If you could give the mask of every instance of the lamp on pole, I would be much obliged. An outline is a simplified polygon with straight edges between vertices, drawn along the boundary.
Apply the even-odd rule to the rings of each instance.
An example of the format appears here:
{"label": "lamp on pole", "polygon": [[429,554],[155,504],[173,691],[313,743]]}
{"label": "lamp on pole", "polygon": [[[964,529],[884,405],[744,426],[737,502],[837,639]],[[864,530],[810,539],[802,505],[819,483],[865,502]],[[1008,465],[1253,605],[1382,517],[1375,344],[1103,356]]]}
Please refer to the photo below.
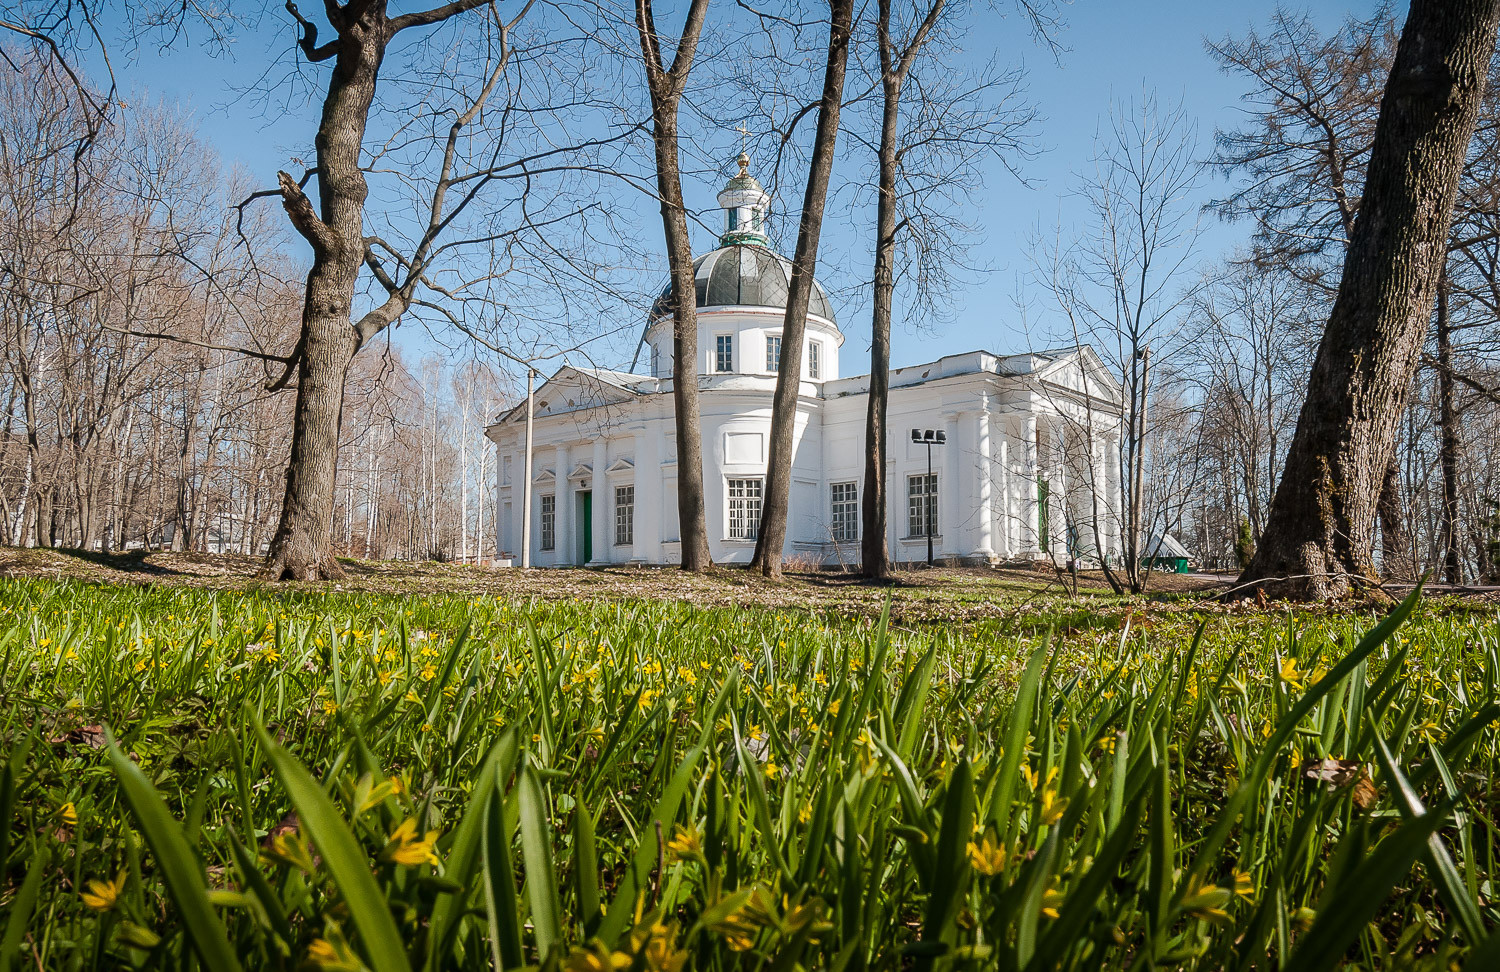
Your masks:
{"label": "lamp on pole", "polygon": [[946,434],[944,430],[923,429],[911,429],[912,442],[927,446],[927,475],[924,485],[924,531],[927,542],[927,562],[930,567],[934,564],[934,555],[933,536],[936,526],[936,492],[933,486],[932,457],[932,447],[946,445]]}

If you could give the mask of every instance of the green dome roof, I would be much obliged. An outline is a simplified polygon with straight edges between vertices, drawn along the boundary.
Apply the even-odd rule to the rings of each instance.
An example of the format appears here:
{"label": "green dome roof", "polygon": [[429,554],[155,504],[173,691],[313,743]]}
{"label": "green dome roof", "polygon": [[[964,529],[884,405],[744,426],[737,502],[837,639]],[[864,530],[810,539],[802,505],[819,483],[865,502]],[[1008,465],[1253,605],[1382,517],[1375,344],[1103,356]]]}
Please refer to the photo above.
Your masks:
{"label": "green dome roof", "polygon": [[[699,257],[694,264],[696,306],[701,309],[739,307],[786,308],[792,263],[768,248],[752,244],[733,244],[721,247]],[[824,288],[815,279],[807,313],[836,325],[835,315]],[[670,280],[651,308],[650,316],[653,320],[672,313],[672,288]]]}

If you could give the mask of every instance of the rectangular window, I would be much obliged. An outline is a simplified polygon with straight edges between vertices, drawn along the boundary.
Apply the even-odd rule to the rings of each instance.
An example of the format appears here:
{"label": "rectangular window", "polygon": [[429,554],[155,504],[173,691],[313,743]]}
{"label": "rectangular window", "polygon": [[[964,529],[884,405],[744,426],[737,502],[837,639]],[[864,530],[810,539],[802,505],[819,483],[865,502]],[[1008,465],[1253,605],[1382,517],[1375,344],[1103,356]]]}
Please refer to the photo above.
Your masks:
{"label": "rectangular window", "polygon": [[859,519],[858,488],[856,482],[831,483],[832,523],[832,534],[835,541],[856,541],[858,537]]}
{"label": "rectangular window", "polygon": [[717,335],[716,339],[715,362],[715,371],[723,373],[733,371],[733,335]]}
{"label": "rectangular window", "polygon": [[628,545],[633,543],[634,486],[630,485],[615,486],[615,545]]}
{"label": "rectangular window", "polygon": [[808,346],[808,378],[815,380],[820,380],[821,364],[820,359],[821,344],[818,342],[810,342]]}
{"label": "rectangular window", "polygon": [[729,499],[729,539],[754,540],[758,538],[761,515],[763,479],[758,478],[732,479],[727,481]]}
{"label": "rectangular window", "polygon": [[544,551],[550,551],[555,549],[556,541],[556,507],[554,493],[540,496],[540,549]]}
{"label": "rectangular window", "polygon": [[772,372],[779,371],[782,338],[778,336],[767,336],[766,341],[766,370]]}
{"label": "rectangular window", "polygon": [[937,473],[908,476],[908,538],[920,538],[938,535],[937,484]]}

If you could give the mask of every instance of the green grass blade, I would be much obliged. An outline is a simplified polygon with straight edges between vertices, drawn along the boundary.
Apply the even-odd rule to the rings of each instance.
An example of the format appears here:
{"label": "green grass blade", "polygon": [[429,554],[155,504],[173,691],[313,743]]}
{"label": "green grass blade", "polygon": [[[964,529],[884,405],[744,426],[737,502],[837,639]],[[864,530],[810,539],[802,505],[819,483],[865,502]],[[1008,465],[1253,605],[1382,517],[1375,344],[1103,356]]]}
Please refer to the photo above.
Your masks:
{"label": "green grass blade", "polygon": [[43,844],[35,856],[19,889],[8,905],[10,913],[0,940],[0,972],[11,972],[13,958],[19,950],[32,916],[41,886],[50,865],[50,852]]}
{"label": "green grass blade", "polygon": [[186,931],[202,962],[210,969],[238,972],[242,967],[229,941],[226,928],[209,902],[203,870],[177,822],[171,815],[155,788],[136,764],[119,749],[112,733],[106,733],[106,742],[110,760],[125,800],[135,817],[163,875],[169,894],[182,917]]}
{"label": "green grass blade", "polygon": [[563,922],[552,852],[548,805],[539,779],[534,768],[528,764],[522,769],[518,782],[518,804],[523,856],[526,869],[526,892],[529,904],[539,960],[544,964],[555,946],[561,943]]}
{"label": "green grass blade", "polygon": [[335,803],[302,764],[274,740],[256,718],[251,717],[265,753],[296,809],[300,825],[316,846],[342,896],[362,939],[366,960],[376,972],[409,972],[410,966],[404,943],[392,916],[385,896],[371,871],[369,854],[352,833]]}
{"label": "green grass blade", "polygon": [[1407,821],[1375,847],[1372,853],[1353,871],[1343,887],[1331,894],[1329,903],[1319,911],[1310,929],[1298,942],[1285,968],[1286,972],[1320,972],[1338,967],[1345,952],[1377,915],[1393,888],[1408,876],[1414,863],[1422,854],[1429,838],[1438,830],[1447,814],[1443,812],[1430,812]]}

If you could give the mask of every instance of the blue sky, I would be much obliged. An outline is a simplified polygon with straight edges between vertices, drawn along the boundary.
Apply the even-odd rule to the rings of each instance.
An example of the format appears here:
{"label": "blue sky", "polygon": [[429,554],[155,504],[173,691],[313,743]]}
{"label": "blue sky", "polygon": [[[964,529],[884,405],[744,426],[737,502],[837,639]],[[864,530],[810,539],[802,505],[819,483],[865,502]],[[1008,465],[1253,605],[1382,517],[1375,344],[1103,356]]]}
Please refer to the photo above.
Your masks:
{"label": "blue sky", "polygon": [[[1089,162],[1094,134],[1111,103],[1153,89],[1163,103],[1181,102],[1197,128],[1200,154],[1207,155],[1215,127],[1235,123],[1243,81],[1222,74],[1204,51],[1204,37],[1216,39],[1264,24],[1274,5],[1270,0],[1223,3],[1189,0],[1077,0],[1063,10],[1067,25],[1057,36],[1065,49],[1056,60],[1029,40],[1017,18],[985,14],[969,37],[965,57],[1026,64],[1029,95],[1041,115],[1034,134],[1041,154],[1021,167],[1030,185],[1024,185],[995,164],[969,221],[983,229],[976,250],[990,270],[973,276],[957,296],[954,320],[933,327],[899,323],[892,352],[897,366],[981,347],[1000,352],[1020,351],[1026,341],[1013,302],[1030,266],[1026,243],[1034,226],[1073,225],[1082,215],[1070,192],[1073,175]],[[194,116],[204,138],[216,147],[226,166],[240,166],[265,185],[311,135],[317,114],[303,107],[271,120],[256,102],[239,94],[267,71],[285,73],[285,63],[271,68],[271,59],[286,52],[278,6],[259,31],[239,36],[232,56],[211,54],[205,45],[179,43],[166,53],[144,46],[128,58],[115,58],[123,90],[173,102]],[[868,343],[867,311],[860,307],[841,311],[846,374],[857,373]],[[1202,259],[1212,260],[1244,240],[1245,227],[1221,225],[1213,216],[1203,216]],[[1324,29],[1333,29],[1346,14],[1369,15],[1374,2],[1315,0],[1302,5]],[[863,244],[846,227],[833,227],[824,254],[861,253]],[[640,208],[641,240],[660,246],[660,224],[653,207]],[[714,185],[688,186],[689,206],[710,207]],[[628,362],[630,348],[600,349],[606,363]],[[1224,191],[1224,184],[1205,176],[1201,193],[1204,200]],[[407,328],[403,342],[414,351],[424,347],[420,329]],[[705,232],[698,249],[713,245]],[[313,67],[321,83],[324,66]]]}

